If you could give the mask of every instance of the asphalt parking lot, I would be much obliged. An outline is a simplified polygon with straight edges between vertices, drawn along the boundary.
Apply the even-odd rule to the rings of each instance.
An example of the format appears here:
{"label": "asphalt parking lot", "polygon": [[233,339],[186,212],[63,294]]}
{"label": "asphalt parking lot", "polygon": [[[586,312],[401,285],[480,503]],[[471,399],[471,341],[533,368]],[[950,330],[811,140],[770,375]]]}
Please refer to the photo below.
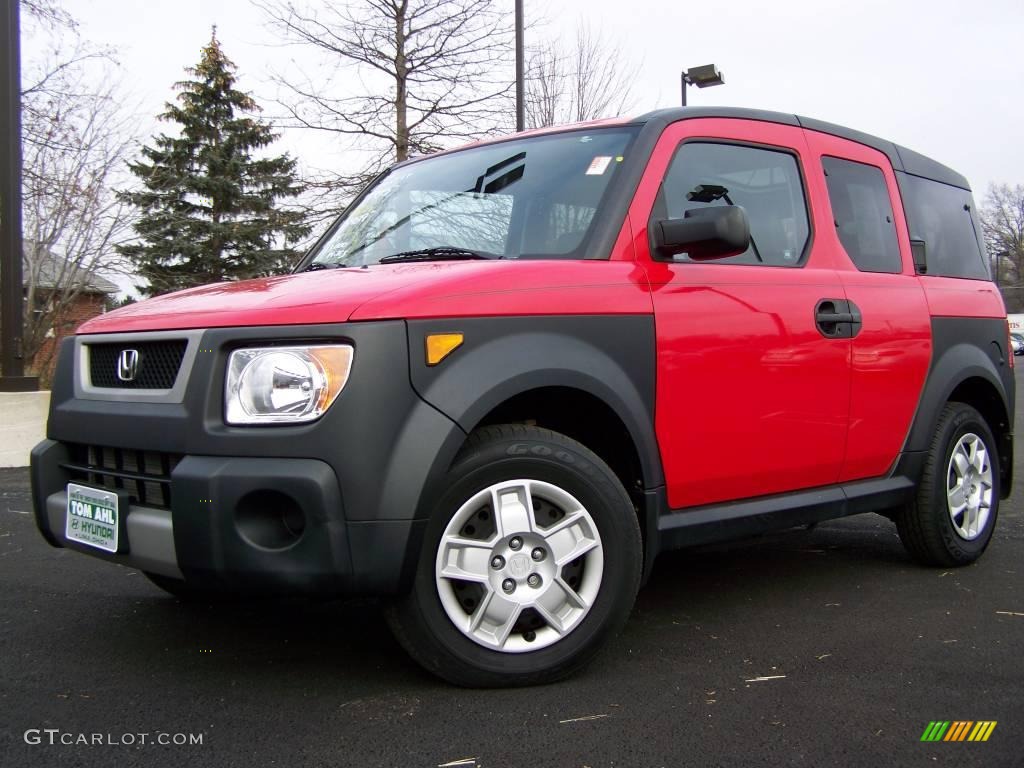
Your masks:
{"label": "asphalt parking lot", "polygon": [[[0,470],[0,648],[0,766],[424,766],[560,766],[977,766],[1024,766],[1024,492],[1024,446],[1017,442],[1018,491],[1002,506],[995,538],[985,557],[974,566],[950,571],[919,568],[908,560],[889,521],[869,514],[759,541],[663,556],[625,631],[586,672],[557,686],[511,691],[469,691],[452,688],[422,673],[393,641],[375,606],[365,602],[293,602],[186,605],[166,596],[133,571],[47,546],[31,523],[27,470]],[[997,721],[987,743],[920,742],[924,729],[931,720]],[[202,739],[202,744],[155,744],[179,736]]]}

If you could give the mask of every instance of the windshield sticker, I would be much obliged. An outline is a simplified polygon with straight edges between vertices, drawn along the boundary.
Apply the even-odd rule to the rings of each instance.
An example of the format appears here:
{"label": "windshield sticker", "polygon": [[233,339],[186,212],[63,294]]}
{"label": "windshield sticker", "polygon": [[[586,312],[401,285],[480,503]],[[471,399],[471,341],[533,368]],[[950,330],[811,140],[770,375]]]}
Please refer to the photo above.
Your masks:
{"label": "windshield sticker", "polygon": [[613,158],[609,156],[595,156],[587,169],[586,175],[603,175]]}

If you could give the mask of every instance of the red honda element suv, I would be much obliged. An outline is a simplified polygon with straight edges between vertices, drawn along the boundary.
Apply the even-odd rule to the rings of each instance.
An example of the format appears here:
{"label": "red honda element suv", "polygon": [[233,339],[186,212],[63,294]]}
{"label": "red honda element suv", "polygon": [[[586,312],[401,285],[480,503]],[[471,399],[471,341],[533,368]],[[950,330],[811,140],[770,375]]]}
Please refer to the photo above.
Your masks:
{"label": "red honda element suv", "polygon": [[685,108],[511,136],[398,164],[373,181],[289,275],[196,288],[128,306],[88,322],[60,348],[46,439],[32,453],[35,520],[48,542],[135,568],[177,595],[235,592],[381,595],[398,640],[428,669],[461,685],[521,685],[558,679],[581,667],[625,621],[658,552],[867,512],[891,517],[911,557],[946,568],[973,562],[987,546],[1011,483],[1014,383],[1005,308],[992,282],[968,181],[944,165],[888,141],[799,116],[738,109]]}

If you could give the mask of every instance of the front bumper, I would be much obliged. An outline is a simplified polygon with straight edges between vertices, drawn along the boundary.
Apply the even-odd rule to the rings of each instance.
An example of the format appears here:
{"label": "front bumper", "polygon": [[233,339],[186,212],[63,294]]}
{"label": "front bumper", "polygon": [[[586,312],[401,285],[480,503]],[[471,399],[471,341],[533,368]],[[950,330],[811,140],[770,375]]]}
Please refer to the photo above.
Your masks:
{"label": "front bumper", "polygon": [[[410,384],[408,340],[404,321],[329,326],[228,328],[193,333],[198,351],[179,399],[159,402],[143,398],[117,397],[75,388],[75,341],[62,344],[55,376],[46,438],[32,454],[33,500],[38,527],[48,542],[124,565],[202,585],[255,592],[385,594],[403,591],[410,584],[430,506],[466,433],[417,395]],[[229,352],[241,346],[296,340],[345,341],[357,349],[352,374],[337,401],[319,421],[304,425],[273,427],[229,427],[223,421],[224,370]],[[150,479],[149,453],[163,462],[162,491],[136,494],[125,516],[128,552],[115,555],[65,540],[66,484],[104,485],[84,467],[86,452],[117,452],[106,480],[120,473],[127,483],[135,473]]]}
{"label": "front bumper", "polygon": [[[171,472],[172,509],[130,504],[125,519],[128,552],[114,555],[65,539],[66,483],[80,481],[66,467],[70,463],[67,444],[46,439],[32,451],[32,478],[37,527],[50,543],[131,567],[212,588],[261,593],[390,593],[400,590],[402,570],[411,543],[419,541],[423,520],[345,521],[337,479],[331,467],[320,460],[186,456]],[[283,504],[298,511],[301,526],[277,526]]]}

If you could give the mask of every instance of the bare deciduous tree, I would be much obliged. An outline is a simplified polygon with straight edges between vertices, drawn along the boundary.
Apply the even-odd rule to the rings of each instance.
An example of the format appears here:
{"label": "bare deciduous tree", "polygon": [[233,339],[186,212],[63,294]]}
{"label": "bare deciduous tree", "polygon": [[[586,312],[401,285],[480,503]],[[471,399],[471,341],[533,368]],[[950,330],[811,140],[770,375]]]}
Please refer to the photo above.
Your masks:
{"label": "bare deciduous tree", "polygon": [[638,71],[637,64],[628,64],[621,46],[609,43],[600,33],[594,33],[588,26],[579,26],[573,46],[567,52],[555,40],[545,43],[531,51],[527,65],[526,102],[526,120],[529,127],[541,127],[563,123],[586,121],[619,115],[632,106],[631,88]]}
{"label": "bare deciduous tree", "polygon": [[985,243],[992,262],[993,277],[999,285],[1008,311],[1012,313],[1024,311],[1024,185],[990,184],[981,211],[981,219]]}
{"label": "bare deciduous tree", "polygon": [[326,132],[352,140],[348,143],[362,154],[361,169],[353,174],[325,174],[311,182],[329,191],[353,192],[390,163],[482,136],[507,124],[512,73],[512,31],[509,14],[500,13],[493,0],[365,0],[361,2],[300,4],[286,0],[253,0],[284,40],[316,53],[322,65],[313,73],[301,71],[274,77],[288,95],[282,102],[291,126]]}
{"label": "bare deciduous tree", "polygon": [[73,18],[51,0],[35,0],[25,4],[29,46],[22,94],[24,279],[26,287],[26,311],[23,354],[35,370],[46,372],[51,362],[38,356],[48,336],[64,332],[69,310],[83,293],[94,289],[100,272],[117,272],[121,266],[112,245],[128,233],[129,213],[113,192],[113,176],[121,170],[130,142],[129,120],[121,113],[122,102],[110,76],[112,67],[108,52],[90,46],[79,38]]}

